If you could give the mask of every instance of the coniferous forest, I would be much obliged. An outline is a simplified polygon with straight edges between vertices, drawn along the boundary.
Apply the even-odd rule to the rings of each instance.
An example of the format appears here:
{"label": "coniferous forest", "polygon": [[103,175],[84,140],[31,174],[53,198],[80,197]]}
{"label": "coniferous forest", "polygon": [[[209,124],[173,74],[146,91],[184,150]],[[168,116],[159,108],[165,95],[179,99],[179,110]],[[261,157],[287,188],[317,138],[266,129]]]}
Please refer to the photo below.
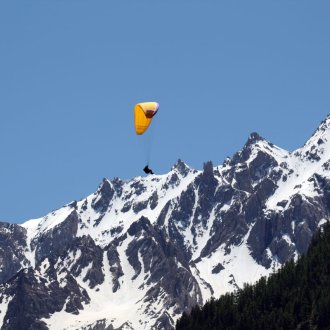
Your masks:
{"label": "coniferous forest", "polygon": [[330,223],[328,222],[320,229],[314,237],[306,254],[300,257],[297,262],[291,261],[287,263],[278,271],[267,278],[261,278],[255,285],[248,285],[234,293],[225,294],[218,299],[211,299],[200,309],[197,305],[188,316],[185,312],[176,324],[176,330],[234,329],[330,329]]}

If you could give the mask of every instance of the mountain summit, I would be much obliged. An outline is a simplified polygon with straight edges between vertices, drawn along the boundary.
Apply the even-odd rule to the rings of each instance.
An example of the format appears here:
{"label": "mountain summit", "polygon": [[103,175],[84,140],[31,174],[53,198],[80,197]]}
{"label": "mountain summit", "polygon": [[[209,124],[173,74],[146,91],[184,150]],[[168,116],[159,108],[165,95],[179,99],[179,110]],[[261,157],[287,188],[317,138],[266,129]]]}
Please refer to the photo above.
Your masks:
{"label": "mountain summit", "polygon": [[205,163],[202,171],[194,170],[179,159],[168,174],[134,178],[128,181],[104,179],[96,192],[79,201],[75,201],[39,219],[30,220],[21,225],[0,223],[0,257],[2,261],[0,272],[0,319],[3,329],[22,329],[23,324],[35,329],[172,329],[177,318],[196,304],[202,304],[211,297],[240,288],[247,282],[254,282],[262,276],[267,275],[287,261],[307,251],[313,232],[330,217],[330,120],[328,116],[305,145],[293,152],[285,151],[262,138],[256,133],[252,133],[244,147],[221,165],[215,166],[210,162]]}

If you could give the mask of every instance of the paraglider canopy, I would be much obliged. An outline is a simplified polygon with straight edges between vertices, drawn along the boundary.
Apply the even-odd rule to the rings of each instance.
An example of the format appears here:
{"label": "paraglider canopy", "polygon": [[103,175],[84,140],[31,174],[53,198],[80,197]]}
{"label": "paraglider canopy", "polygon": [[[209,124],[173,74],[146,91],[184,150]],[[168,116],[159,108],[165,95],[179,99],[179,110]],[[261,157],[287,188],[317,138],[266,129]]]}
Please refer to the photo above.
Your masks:
{"label": "paraglider canopy", "polygon": [[134,110],[134,120],[136,133],[139,135],[143,134],[148,128],[152,120],[152,119],[157,112],[160,105],[156,102],[143,102],[135,105]]}

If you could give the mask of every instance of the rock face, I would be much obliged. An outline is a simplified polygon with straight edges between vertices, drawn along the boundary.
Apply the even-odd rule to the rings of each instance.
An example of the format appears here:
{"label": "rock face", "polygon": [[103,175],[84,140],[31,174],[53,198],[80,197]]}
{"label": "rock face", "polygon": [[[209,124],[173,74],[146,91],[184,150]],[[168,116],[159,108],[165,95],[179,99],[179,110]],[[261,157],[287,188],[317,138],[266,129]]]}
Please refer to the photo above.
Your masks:
{"label": "rock face", "polygon": [[23,267],[29,266],[29,262],[25,256],[26,242],[26,229],[21,226],[14,224],[4,223],[0,222],[0,283],[4,283],[17,273]]}
{"label": "rock face", "polygon": [[243,148],[218,167],[207,161],[201,171],[193,170],[180,159],[167,174],[135,178],[129,181],[104,179],[97,191],[83,200],[71,203],[39,219],[28,221],[21,225],[0,223],[0,323],[4,329],[172,329],[177,318],[196,304],[202,304],[211,297],[242,287],[244,283],[256,281],[260,276],[267,275],[286,261],[305,252],[316,229],[330,217],[330,117],[328,117],[303,147],[291,153],[277,147],[255,133],[251,134]]}

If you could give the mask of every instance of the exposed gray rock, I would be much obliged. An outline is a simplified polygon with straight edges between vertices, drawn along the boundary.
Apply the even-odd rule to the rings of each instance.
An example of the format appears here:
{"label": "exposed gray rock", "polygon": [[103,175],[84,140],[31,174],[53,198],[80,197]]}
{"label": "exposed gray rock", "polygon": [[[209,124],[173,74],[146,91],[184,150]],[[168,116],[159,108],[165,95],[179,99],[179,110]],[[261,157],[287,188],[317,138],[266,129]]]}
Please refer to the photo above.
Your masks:
{"label": "exposed gray rock", "polygon": [[110,182],[106,179],[103,179],[103,183],[102,184],[99,188],[97,192],[95,197],[92,202],[92,206],[96,211],[100,213],[104,213],[107,209],[114,195],[115,191],[112,186]]}
{"label": "exposed gray rock", "polygon": [[178,160],[174,166],[173,167],[174,170],[177,170],[178,173],[184,177],[185,177],[193,170],[191,169],[180,159],[178,159]]}
{"label": "exposed gray rock", "polygon": [[89,236],[83,236],[76,239],[71,246],[69,252],[76,254],[79,250],[79,256],[71,266],[70,271],[72,275],[76,277],[81,274],[82,269],[86,267],[90,267],[83,279],[84,281],[89,283],[89,287],[93,288],[97,285],[103,283],[104,279],[104,275],[102,270],[103,264],[103,251],[100,247],[96,245],[93,239]]}
{"label": "exposed gray rock", "polygon": [[215,274],[221,273],[219,272],[224,269],[225,269],[221,263],[219,263],[212,269],[212,273]]}
{"label": "exposed gray rock", "polygon": [[46,257],[54,258],[59,255],[68,250],[68,248],[72,243],[76,236],[79,222],[79,217],[75,209],[65,220],[58,225],[48,231],[43,233],[33,241],[36,246],[35,256],[37,265],[41,261]]}
{"label": "exposed gray rock", "polygon": [[25,249],[27,249],[26,236],[26,229],[16,224],[12,224],[1,222],[0,223],[0,284],[5,282],[17,273],[22,267],[26,267],[31,266],[25,255]]}
{"label": "exposed gray rock", "polygon": [[116,292],[120,287],[120,285],[119,278],[124,275],[121,265],[119,256],[118,252],[116,248],[116,244],[114,243],[108,246],[105,250],[107,254],[108,262],[109,260],[110,269],[109,269],[112,275],[112,281],[113,285],[112,288],[113,292]]}
{"label": "exposed gray rock", "polygon": [[66,311],[69,313],[77,313],[79,309],[82,309],[82,301],[88,304],[89,300],[87,293],[79,287],[72,276],[67,276],[67,285],[61,288],[55,279],[49,279],[50,283],[45,279],[37,275],[34,270],[30,268],[21,271],[8,282],[6,286],[2,285],[0,288],[1,294],[9,295],[14,298],[8,303],[8,309],[1,329],[10,330],[14,329],[21,330],[29,329],[44,330],[48,329],[44,321],[41,321],[41,318],[47,318],[52,313],[61,311],[66,302]]}

